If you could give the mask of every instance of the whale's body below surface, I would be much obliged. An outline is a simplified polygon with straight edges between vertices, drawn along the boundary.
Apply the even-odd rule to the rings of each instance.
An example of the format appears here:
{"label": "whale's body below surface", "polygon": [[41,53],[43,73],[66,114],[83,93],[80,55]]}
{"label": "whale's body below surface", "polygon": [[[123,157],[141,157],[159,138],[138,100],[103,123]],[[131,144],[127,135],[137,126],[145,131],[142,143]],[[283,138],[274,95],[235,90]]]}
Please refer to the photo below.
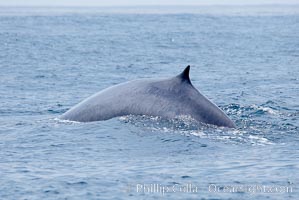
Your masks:
{"label": "whale's body below surface", "polygon": [[227,115],[198,91],[192,84],[189,77],[190,66],[188,66],[180,75],[167,79],[143,79],[131,81],[110,87],[99,92],[86,99],[69,110],[61,116],[62,119],[74,121],[85,122],[107,120],[115,117],[129,115],[141,115],[158,116],[170,119],[180,116],[189,116],[195,120],[204,123],[233,128],[235,127],[234,123],[229,119]]}

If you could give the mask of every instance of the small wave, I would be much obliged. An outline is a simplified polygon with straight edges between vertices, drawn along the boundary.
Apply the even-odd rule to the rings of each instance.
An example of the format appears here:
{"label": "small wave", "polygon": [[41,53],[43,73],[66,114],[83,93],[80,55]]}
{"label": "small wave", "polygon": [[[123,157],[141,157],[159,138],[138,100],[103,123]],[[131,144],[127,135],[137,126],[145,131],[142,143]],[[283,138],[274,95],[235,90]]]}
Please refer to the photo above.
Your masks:
{"label": "small wave", "polygon": [[255,135],[249,135],[249,137],[248,137],[250,141],[253,145],[268,145],[275,144],[267,139],[267,138]]}
{"label": "small wave", "polygon": [[253,104],[255,105],[250,106],[253,108],[254,111],[255,109],[256,113],[260,113],[262,114],[266,113],[274,115],[276,115],[280,114],[277,110],[271,109],[273,108],[260,106]]}
{"label": "small wave", "polygon": [[223,110],[230,115],[245,116],[251,115],[254,114],[261,115],[265,114],[276,115],[282,114],[275,108],[269,107],[264,104],[260,105],[253,104],[253,105],[246,106],[242,106],[238,104],[230,104],[230,105],[222,107]]}

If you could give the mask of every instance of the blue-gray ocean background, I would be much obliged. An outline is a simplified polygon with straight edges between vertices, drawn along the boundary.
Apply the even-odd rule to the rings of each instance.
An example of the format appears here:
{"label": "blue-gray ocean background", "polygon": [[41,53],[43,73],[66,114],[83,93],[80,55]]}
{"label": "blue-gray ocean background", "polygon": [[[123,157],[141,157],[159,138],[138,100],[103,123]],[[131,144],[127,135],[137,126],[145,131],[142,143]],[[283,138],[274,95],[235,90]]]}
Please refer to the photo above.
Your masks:
{"label": "blue-gray ocean background", "polygon": [[[204,6],[196,7],[58,8],[0,7],[0,199],[155,199],[159,198],[178,199],[298,199],[299,195],[299,18],[299,6],[251,6],[247,7],[229,6]],[[182,119],[167,120],[146,116],[126,116],[105,121],[89,123],[77,123],[58,120],[59,116],[78,102],[100,90],[112,85],[133,79],[151,77],[170,77],[179,74],[187,65],[191,65],[191,79],[195,87],[224,110],[237,125],[237,130],[205,126],[197,127],[190,121]],[[225,185],[244,186],[253,185],[289,187],[292,191],[279,193],[239,191],[235,193],[223,192]],[[158,192],[136,191],[137,184],[183,187],[188,183],[199,188],[197,192]],[[220,192],[208,191],[211,184],[217,185]]]}

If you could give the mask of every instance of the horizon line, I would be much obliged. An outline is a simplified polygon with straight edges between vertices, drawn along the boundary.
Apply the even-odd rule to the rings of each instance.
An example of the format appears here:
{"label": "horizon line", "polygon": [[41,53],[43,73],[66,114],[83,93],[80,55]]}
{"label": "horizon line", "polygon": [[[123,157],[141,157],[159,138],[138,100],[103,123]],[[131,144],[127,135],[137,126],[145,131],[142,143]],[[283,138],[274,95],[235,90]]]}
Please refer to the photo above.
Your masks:
{"label": "horizon line", "polygon": [[129,5],[123,5],[125,4],[119,5],[49,5],[38,5],[34,4],[30,5],[12,5],[0,4],[0,7],[57,7],[55,8],[64,7],[72,7],[81,8],[79,7],[86,8],[90,8],[95,7],[93,8],[108,7],[182,7],[199,6],[197,7],[204,6],[219,6],[223,7],[236,6],[299,6],[299,2],[297,3],[273,3],[253,4],[169,4],[171,5],[163,4],[159,4],[153,5],[149,4],[141,5],[143,4]]}

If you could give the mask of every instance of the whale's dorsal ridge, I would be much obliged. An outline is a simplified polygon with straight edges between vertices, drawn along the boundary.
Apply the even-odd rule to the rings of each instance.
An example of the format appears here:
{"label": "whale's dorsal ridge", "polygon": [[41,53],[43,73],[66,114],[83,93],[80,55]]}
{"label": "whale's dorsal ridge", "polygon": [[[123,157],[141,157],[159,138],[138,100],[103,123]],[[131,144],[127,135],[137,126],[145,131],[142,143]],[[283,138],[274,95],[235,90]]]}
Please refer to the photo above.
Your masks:
{"label": "whale's dorsal ridge", "polygon": [[181,74],[180,73],[177,77],[181,79],[182,81],[187,82],[190,84],[191,84],[190,78],[189,75],[190,69],[190,65],[188,65]]}
{"label": "whale's dorsal ridge", "polygon": [[127,82],[113,86],[99,92],[77,104],[61,116],[61,119],[73,121],[86,122],[107,120],[115,117],[119,117],[129,115],[144,115],[156,117],[161,117],[161,119],[176,119],[180,116],[190,116],[192,120],[203,123],[235,128],[234,123],[230,120],[226,114],[204,96],[191,84],[189,76],[190,66],[188,65],[181,74],[174,77],[151,79],[147,79]]}

